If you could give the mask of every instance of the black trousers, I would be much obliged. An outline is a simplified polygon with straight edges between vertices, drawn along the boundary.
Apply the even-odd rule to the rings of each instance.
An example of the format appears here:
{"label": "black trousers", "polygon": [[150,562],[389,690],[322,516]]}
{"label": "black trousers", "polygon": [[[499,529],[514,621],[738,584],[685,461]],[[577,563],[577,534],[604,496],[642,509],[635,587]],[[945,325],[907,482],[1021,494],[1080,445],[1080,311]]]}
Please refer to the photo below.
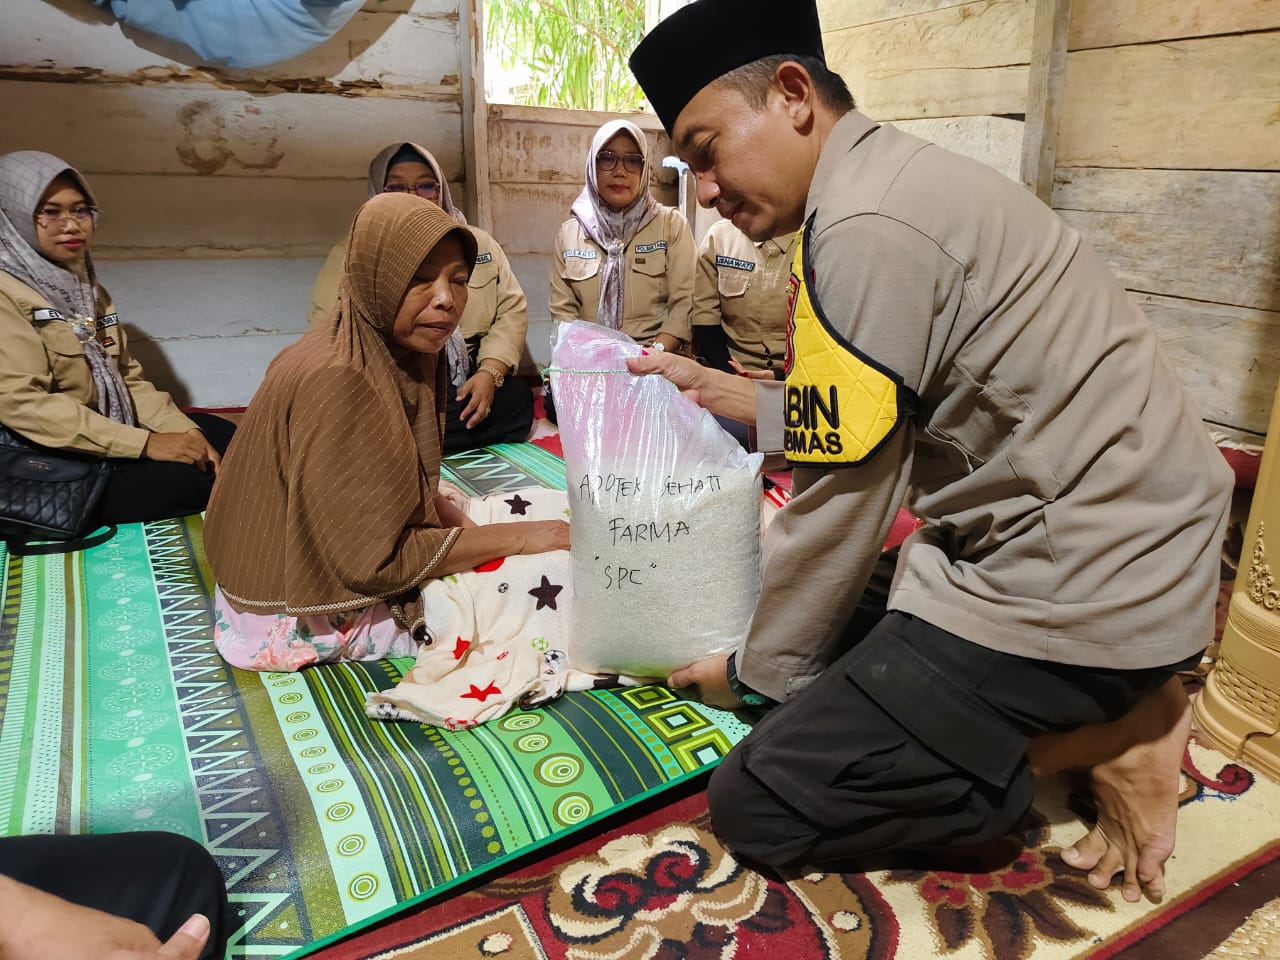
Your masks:
{"label": "black trousers", "polygon": [[[97,524],[120,524],[178,517],[198,513],[206,509],[213,484],[213,476],[189,464],[142,459],[134,460],[113,460],[113,469],[110,481],[98,510]],[[211,445],[224,455],[236,429],[231,422],[210,414],[197,413],[190,416],[205,435]]]}
{"label": "black trousers", "polygon": [[534,403],[532,391],[523,377],[509,376],[501,387],[495,390],[489,416],[482,420],[472,429],[467,428],[460,415],[465,403],[457,398],[457,386],[449,383],[443,449],[445,454],[475,449],[493,444],[523,442],[529,435],[532,423]]}
{"label": "black trousers", "polygon": [[884,611],[896,553],[885,554],[843,639],[847,651],[809,687],[766,715],[713,773],[707,790],[715,831],[734,852],[758,862],[778,867],[827,862],[853,863],[894,853],[981,843],[1012,831],[1027,812],[1032,801],[1032,776],[1024,753],[1029,739],[1037,735],[1116,719],[1200,655],[1178,664],[1145,670],[1105,670],[1038,661],[988,649],[905,613]]}
{"label": "black trousers", "polygon": [[223,960],[230,919],[225,884],[217,864],[205,849],[193,841],[173,833],[145,832],[101,835],[42,835],[0,838],[0,874],[73,903],[141,923],[165,943],[194,912],[208,916],[211,926],[210,938],[201,954],[202,960]]}

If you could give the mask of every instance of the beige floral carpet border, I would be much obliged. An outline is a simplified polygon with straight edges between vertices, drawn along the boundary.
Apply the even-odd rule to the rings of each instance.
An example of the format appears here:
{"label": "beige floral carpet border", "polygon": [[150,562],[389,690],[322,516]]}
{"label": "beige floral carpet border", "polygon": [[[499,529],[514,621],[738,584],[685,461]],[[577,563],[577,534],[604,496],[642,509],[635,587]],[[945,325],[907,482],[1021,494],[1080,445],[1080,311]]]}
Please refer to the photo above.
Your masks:
{"label": "beige floral carpet border", "polygon": [[[868,873],[813,873],[783,878],[744,869],[714,839],[701,792],[657,808],[634,821],[314,955],[323,960],[811,960],[921,960],[938,956],[960,960],[1200,960],[1205,957],[1280,956],[1280,931],[1268,930],[1280,893],[1280,786],[1194,743],[1185,757],[1177,852],[1168,867],[1169,894],[1161,905],[1126,903],[1116,890],[1096,891],[1057,854],[1083,832],[1079,803],[1062,786],[1046,784],[1020,836],[981,852],[982,866],[955,864],[951,870],[896,868]],[[1246,953],[1233,952],[1232,936],[1247,936]]]}

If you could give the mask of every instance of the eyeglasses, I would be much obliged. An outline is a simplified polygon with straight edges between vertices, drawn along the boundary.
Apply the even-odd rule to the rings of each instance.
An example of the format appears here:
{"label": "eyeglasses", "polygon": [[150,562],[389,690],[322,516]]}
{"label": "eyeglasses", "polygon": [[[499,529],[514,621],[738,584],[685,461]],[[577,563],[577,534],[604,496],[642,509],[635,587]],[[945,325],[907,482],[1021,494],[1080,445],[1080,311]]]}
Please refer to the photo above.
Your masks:
{"label": "eyeglasses", "polygon": [[60,225],[65,221],[73,219],[82,225],[90,222],[95,225],[101,212],[98,208],[86,205],[80,205],[67,210],[54,206],[46,206],[35,213],[35,220],[40,226],[46,229]]}
{"label": "eyeglasses", "polygon": [[614,170],[620,160],[627,172],[639,173],[643,170],[645,163],[645,157],[640,154],[631,153],[622,155],[606,150],[601,150],[596,157],[596,164],[598,169],[606,172]]}
{"label": "eyeglasses", "polygon": [[434,201],[440,194],[440,184],[431,180],[410,186],[402,184],[389,184],[384,187],[384,193],[405,193],[412,192],[423,198]]}

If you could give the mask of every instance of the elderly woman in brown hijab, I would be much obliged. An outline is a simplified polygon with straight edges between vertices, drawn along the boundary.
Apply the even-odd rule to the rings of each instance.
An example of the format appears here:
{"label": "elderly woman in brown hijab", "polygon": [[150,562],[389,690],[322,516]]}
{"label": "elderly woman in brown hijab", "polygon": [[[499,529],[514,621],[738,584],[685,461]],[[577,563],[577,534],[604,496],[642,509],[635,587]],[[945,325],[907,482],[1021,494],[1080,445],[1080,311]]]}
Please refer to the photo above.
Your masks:
{"label": "elderly woman in brown hijab", "polygon": [[224,462],[206,518],[205,542],[217,584],[215,643],[226,660],[245,669],[290,670],[317,662],[413,655],[422,624],[418,589],[425,580],[459,572],[500,557],[567,548],[569,527],[562,520],[475,525],[438,492],[447,364],[441,355],[459,323],[477,250],[475,237],[435,204],[409,194],[383,194],[371,199],[357,212],[339,285],[338,305],[325,324],[314,328],[274,359]]}
{"label": "elderly woman in brown hijab", "polygon": [[[527,301],[503,248],[485,231],[469,226],[477,244],[477,254],[469,285],[467,305],[458,328],[442,355],[448,366],[446,414],[443,448],[446,454],[499,443],[518,442],[528,439],[533,417],[533,394],[523,378],[511,376],[522,360],[527,329]],[[373,157],[368,171],[368,197],[386,193],[412,193],[432,201],[462,225],[467,225],[463,212],[455,205],[445,173],[436,159],[423,145],[396,141]],[[336,302],[338,280],[346,252],[346,241],[335,244],[318,275],[312,294],[311,324],[324,323]]]}

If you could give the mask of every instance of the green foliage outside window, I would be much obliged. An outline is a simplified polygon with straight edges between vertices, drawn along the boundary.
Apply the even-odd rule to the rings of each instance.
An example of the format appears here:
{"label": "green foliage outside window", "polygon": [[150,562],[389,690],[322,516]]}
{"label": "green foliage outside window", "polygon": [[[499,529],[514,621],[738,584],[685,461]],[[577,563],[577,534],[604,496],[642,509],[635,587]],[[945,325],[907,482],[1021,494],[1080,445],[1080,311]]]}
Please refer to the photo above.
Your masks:
{"label": "green foliage outside window", "polygon": [[627,58],[645,34],[645,0],[484,0],[486,64],[500,63],[504,70],[526,74],[529,79],[513,88],[515,102],[530,105],[617,112],[639,110],[644,99],[627,65]]}

